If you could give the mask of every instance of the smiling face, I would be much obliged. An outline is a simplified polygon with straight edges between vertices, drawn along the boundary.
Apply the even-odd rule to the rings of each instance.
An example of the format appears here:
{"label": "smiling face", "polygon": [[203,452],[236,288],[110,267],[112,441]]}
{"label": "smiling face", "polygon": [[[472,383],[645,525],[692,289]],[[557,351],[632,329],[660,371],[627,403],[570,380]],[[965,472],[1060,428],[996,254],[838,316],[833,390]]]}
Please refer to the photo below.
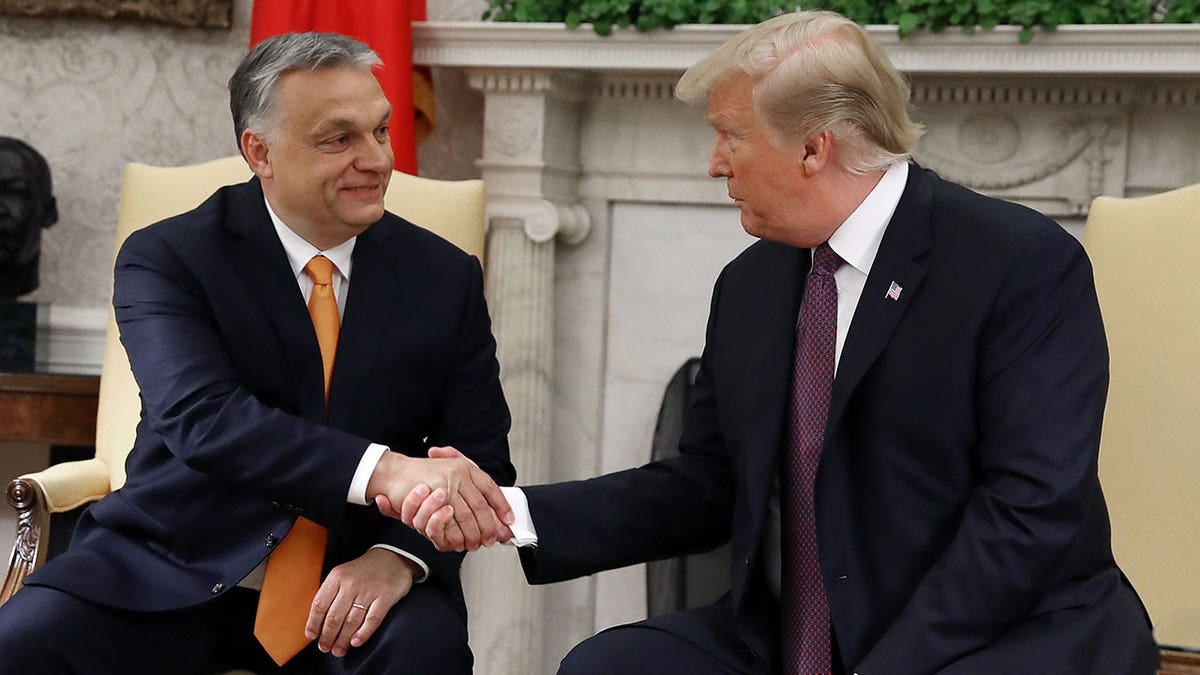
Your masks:
{"label": "smiling face", "polygon": [[384,210],[383,198],[392,173],[393,155],[387,130],[391,107],[375,77],[369,70],[354,68],[319,68],[312,71],[292,71],[282,76],[277,84],[271,124],[266,134],[248,128],[242,135],[243,150],[253,170],[260,176],[266,197],[278,216],[296,233],[323,251],[359,234],[382,217]]}

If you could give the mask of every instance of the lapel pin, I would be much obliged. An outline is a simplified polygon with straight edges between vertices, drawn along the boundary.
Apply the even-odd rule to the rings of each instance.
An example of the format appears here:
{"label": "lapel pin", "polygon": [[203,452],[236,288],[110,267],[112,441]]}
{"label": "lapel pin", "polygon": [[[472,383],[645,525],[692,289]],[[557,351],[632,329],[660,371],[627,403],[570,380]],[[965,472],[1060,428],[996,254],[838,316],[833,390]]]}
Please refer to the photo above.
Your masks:
{"label": "lapel pin", "polygon": [[893,301],[898,301],[903,288],[894,281],[892,281],[886,294],[886,298]]}

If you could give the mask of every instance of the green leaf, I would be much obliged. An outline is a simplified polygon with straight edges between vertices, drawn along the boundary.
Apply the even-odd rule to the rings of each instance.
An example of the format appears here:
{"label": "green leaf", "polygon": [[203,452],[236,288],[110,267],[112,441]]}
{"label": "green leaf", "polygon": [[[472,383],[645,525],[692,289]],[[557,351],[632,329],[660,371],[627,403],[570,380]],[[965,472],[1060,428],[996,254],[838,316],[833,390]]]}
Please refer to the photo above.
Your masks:
{"label": "green leaf", "polygon": [[922,24],[922,18],[915,13],[907,12],[899,16],[897,21],[900,37],[905,37]]}

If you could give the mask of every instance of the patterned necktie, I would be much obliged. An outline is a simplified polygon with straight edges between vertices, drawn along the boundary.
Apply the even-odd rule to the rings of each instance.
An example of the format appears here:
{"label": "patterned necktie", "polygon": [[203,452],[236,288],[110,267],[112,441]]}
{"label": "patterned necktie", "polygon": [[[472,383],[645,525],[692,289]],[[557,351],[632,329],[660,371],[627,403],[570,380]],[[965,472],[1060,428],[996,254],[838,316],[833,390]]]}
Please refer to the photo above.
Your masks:
{"label": "patterned necktie", "polygon": [[813,253],[813,266],[807,278],[803,304],[797,324],[794,363],[787,422],[786,449],[781,478],[782,510],[782,645],[785,675],[828,675],[831,671],[831,632],[830,615],[821,574],[815,518],[814,491],[828,417],[834,373],[837,321],[837,288],[833,274],[844,261],[826,244],[821,244]]}
{"label": "patterned necktie", "polygon": [[[300,516],[293,527],[268,559],[257,609],[254,633],[269,655],[280,665],[286,663],[310,642],[303,633],[312,601],[319,587],[327,535],[326,528]],[[333,262],[319,254],[311,259],[303,270],[313,279],[313,290],[307,305],[317,338],[323,364],[325,396],[328,401],[329,386],[340,327],[337,304],[332,285]]]}

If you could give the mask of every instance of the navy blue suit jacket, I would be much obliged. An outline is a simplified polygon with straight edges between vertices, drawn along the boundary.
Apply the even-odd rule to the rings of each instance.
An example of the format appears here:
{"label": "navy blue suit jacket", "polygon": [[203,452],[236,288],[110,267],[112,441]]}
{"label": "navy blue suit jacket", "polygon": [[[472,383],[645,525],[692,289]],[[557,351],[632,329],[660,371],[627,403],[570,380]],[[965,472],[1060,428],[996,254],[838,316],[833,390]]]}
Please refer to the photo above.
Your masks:
{"label": "navy blue suit jacket", "polygon": [[[815,500],[822,572],[842,661],[851,672],[880,673],[1014,673],[1030,662],[1046,673],[1150,673],[1156,659],[1144,611],[1114,562],[1109,545],[1109,522],[1097,475],[1098,444],[1107,387],[1107,349],[1089,263],[1080,245],[1054,222],[1023,207],[977,195],[913,164],[905,191],[880,245],[847,336],[836,376]],[[766,586],[762,546],[771,482],[778,471],[797,317],[810,260],[808,250],[761,240],[727,265],[715,286],[702,362],[677,458],[590,480],[526,489],[540,547],[522,555],[528,578],[535,583],[551,582],[633,563],[707,549],[732,539],[732,604],[737,632],[759,673],[777,668],[779,605]],[[676,629],[694,642],[708,639],[684,621]],[[904,289],[896,301],[886,296],[893,281]]]}
{"label": "navy blue suit jacket", "polygon": [[29,578],[27,584],[55,587],[113,607],[160,611],[197,605],[230,588],[264,560],[301,514],[330,529],[326,568],[357,557],[375,543],[387,543],[417,555],[429,564],[434,583],[440,583],[462,603],[457,571],[462,555],[437,552],[420,534],[368,507],[346,502],[352,476],[369,442],[418,457],[431,445],[454,445],[503,485],[514,480],[506,438],[511,419],[502,393],[478,260],[439,237],[389,213],[358,237],[326,411],[321,356],[305,303],[264,204],[261,184],[256,180],[221,189],[195,210],[131,234],[116,261],[114,305],[122,340],[141,391],[142,415],[127,463],[128,483],[93,505],[81,520],[68,550]]}

